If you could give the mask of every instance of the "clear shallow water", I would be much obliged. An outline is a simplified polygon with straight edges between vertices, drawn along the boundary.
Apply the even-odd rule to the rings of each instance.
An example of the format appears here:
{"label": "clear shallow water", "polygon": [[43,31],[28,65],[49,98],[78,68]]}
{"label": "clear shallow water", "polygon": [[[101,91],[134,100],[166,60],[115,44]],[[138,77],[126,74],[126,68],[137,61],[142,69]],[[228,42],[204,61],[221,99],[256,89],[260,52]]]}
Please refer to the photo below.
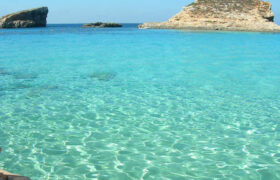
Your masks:
{"label": "clear shallow water", "polygon": [[0,156],[0,168],[28,176],[34,179],[137,179],[189,179],[280,179],[280,42],[280,34],[217,32],[188,32],[172,30],[137,30],[133,24],[120,29],[83,29],[76,25],[52,25],[44,29],[0,30],[0,146],[4,149]]}

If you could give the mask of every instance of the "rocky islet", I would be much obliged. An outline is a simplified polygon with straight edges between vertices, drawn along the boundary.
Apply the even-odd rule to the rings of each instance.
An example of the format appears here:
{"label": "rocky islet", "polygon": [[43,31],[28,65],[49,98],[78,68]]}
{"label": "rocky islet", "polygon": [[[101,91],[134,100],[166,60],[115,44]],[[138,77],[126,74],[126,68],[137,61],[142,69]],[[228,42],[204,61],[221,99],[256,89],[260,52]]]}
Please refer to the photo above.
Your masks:
{"label": "rocky islet", "polygon": [[247,31],[270,32],[280,32],[280,27],[274,23],[274,15],[271,9],[271,3],[258,0],[196,0],[196,1],[187,6],[183,7],[182,11],[175,15],[166,22],[154,23],[146,23],[139,25],[139,28],[146,29],[150,28],[153,29],[178,29],[201,30],[212,30],[235,31]]}
{"label": "rocky islet", "polygon": [[36,8],[22,11],[10,14],[5,16],[0,19],[0,28],[23,28],[42,27],[46,27],[47,21],[48,7],[39,7],[41,8]]}

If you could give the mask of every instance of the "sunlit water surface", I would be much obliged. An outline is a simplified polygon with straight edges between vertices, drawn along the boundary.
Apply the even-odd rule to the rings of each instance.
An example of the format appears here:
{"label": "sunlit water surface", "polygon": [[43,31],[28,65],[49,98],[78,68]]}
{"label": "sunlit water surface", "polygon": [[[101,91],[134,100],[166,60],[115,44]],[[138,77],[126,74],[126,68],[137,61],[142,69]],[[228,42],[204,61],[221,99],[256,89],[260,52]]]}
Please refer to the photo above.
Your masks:
{"label": "sunlit water surface", "polygon": [[280,179],[280,34],[223,32],[194,32],[171,30],[138,30],[135,24],[126,24],[123,28],[109,29],[84,29],[77,25],[51,25],[47,28],[0,30],[0,145],[3,150],[0,156],[0,168],[30,177],[34,180],[40,180],[127,179],[232,179],[272,180]]}

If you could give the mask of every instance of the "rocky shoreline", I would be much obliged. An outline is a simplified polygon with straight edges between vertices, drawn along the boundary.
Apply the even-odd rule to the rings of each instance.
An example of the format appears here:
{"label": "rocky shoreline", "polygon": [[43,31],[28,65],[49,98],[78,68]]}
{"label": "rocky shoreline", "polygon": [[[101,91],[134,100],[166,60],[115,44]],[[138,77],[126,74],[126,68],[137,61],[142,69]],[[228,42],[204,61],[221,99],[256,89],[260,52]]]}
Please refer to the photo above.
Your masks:
{"label": "rocky shoreline", "polygon": [[174,16],[166,22],[154,23],[145,23],[138,26],[141,29],[176,29],[199,30],[210,30],[233,31],[243,31],[266,32],[280,32],[280,27],[274,23],[274,15],[271,9],[271,3],[258,0],[196,0],[195,2],[183,8],[183,10]]}

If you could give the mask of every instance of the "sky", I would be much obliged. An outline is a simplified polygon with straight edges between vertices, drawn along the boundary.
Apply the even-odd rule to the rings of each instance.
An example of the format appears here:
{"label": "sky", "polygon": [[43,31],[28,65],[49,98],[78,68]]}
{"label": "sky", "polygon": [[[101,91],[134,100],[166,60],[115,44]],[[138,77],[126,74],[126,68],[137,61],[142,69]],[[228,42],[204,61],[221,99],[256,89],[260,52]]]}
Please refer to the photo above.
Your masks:
{"label": "sky", "polygon": [[[100,21],[109,22],[131,23],[156,22],[165,21],[181,10],[183,6],[195,1],[193,0],[1,0],[0,15],[1,16],[21,10],[44,6],[48,6],[49,10],[48,21],[49,24],[64,23],[83,23]],[[273,11],[275,15],[275,19],[276,23],[280,24],[280,0],[267,0],[273,4]]]}

